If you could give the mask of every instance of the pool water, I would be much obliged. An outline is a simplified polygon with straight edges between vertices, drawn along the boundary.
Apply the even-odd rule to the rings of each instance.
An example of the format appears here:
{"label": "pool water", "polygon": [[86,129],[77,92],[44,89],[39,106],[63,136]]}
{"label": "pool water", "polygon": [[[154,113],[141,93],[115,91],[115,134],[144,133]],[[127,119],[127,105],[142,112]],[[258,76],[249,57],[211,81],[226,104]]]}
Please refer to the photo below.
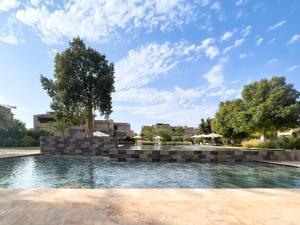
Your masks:
{"label": "pool water", "polygon": [[94,156],[31,156],[25,157],[5,159],[0,159],[0,188],[300,188],[300,168],[270,165],[261,163],[179,163],[174,162],[170,163],[166,162],[118,162],[110,159]]}

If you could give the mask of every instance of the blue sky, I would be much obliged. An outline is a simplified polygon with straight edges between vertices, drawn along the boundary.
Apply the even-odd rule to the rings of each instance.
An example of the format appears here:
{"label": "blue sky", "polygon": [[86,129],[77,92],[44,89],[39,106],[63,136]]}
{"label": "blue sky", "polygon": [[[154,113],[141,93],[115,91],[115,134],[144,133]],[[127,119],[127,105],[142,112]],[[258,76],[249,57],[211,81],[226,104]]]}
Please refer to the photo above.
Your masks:
{"label": "blue sky", "polygon": [[197,126],[201,118],[212,117],[216,112],[219,102],[239,97],[244,84],[263,78],[269,78],[273,75],[284,75],[289,83],[293,83],[300,91],[300,0],[228,0],[224,1],[206,0],[149,0],[145,1],[89,0],[56,1],[52,0],[30,0],[26,1],[10,0],[0,0],[0,102],[17,106],[16,117],[27,123],[27,127],[32,127],[32,115],[49,111],[50,99],[41,87],[39,79],[41,74],[53,77],[53,61],[55,54],[68,46],[68,41],[78,35],[90,46],[107,55],[108,59],[115,63],[116,77],[116,92],[113,97],[113,113],[110,117],[116,121],[130,122],[134,131],[140,131],[140,126],[159,122],[164,122],[176,125],[186,125]]}

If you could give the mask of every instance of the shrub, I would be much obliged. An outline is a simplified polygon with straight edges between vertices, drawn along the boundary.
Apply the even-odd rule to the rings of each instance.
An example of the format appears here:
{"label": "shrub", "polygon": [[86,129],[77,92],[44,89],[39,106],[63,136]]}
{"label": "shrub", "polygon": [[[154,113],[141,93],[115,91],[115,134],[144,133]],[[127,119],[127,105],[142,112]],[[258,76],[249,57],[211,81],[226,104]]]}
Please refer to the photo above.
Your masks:
{"label": "shrub", "polygon": [[286,149],[296,149],[300,150],[300,137],[296,137],[290,136],[288,137],[282,137],[275,140],[275,141],[279,147],[279,148]]}
{"label": "shrub", "polygon": [[249,139],[251,140],[243,141],[242,143],[242,147],[247,148],[258,148],[262,142],[258,139]]}
{"label": "shrub", "polygon": [[25,147],[29,147],[33,146],[34,142],[34,140],[31,136],[25,135],[21,140],[21,145]]}
{"label": "shrub", "polygon": [[141,141],[141,144],[144,145],[154,145],[154,142],[152,141]]}
{"label": "shrub", "polygon": [[247,148],[259,148],[278,149],[296,149],[300,150],[300,137],[296,137],[291,136],[287,137],[282,137],[274,139],[271,139],[264,142],[262,142],[258,139],[252,139],[245,141],[242,142],[242,147]]}

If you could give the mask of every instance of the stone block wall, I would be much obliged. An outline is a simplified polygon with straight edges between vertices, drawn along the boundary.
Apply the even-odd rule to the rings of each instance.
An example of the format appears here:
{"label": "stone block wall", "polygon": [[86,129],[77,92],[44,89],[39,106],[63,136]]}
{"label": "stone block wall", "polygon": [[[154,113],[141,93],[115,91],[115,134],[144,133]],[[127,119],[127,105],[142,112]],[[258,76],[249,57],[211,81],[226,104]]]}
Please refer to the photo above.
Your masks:
{"label": "stone block wall", "polygon": [[48,155],[102,155],[102,153],[112,150],[116,150],[118,143],[117,139],[113,137],[62,137],[48,136],[46,137],[40,137],[40,143],[41,153]]}
{"label": "stone block wall", "polygon": [[243,150],[239,149],[219,150],[202,150],[192,151],[186,150],[182,151],[176,150],[172,150],[168,151],[164,150],[136,150],[116,149],[112,149],[102,154],[108,156],[119,161],[157,161],[180,162],[247,162],[261,160],[288,161],[300,161],[300,151],[296,150]]}
{"label": "stone block wall", "polygon": [[84,137],[80,138],[72,137],[41,137],[41,153],[48,155],[94,155],[105,156],[120,161],[158,161],[181,162],[245,162],[261,160],[286,161],[300,161],[300,150],[253,150],[231,149],[217,149],[183,150],[129,150],[125,148],[118,148],[118,140],[114,137]]}

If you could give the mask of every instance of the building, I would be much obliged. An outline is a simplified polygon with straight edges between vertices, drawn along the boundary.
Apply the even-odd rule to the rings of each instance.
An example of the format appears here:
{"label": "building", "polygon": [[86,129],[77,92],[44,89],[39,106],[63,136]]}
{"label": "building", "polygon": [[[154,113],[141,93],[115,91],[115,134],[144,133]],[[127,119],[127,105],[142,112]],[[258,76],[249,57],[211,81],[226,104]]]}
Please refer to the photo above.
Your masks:
{"label": "building", "polygon": [[[114,121],[110,119],[111,120],[94,120],[94,131],[98,131],[111,135],[118,135],[124,137],[132,137],[132,133],[130,124],[129,123],[117,122],[115,123]],[[49,113],[34,115],[33,118],[33,125],[34,129],[37,129],[48,128],[51,122],[55,122],[54,113],[52,112],[47,112]]]}
{"label": "building", "polygon": [[50,123],[53,122],[55,122],[54,113],[55,112],[47,112],[46,114],[42,114],[34,115],[33,118],[33,128],[35,129],[39,129],[48,128]]}
{"label": "building", "polygon": [[108,134],[113,134],[114,126],[114,121],[112,120],[94,120],[94,131],[98,131]]}
{"label": "building", "polygon": [[132,137],[132,133],[130,124],[128,123],[120,122],[116,122],[118,123],[114,123],[114,132],[121,134],[121,133],[125,135],[127,137]]}
{"label": "building", "polygon": [[116,135],[120,137],[126,138],[127,137],[132,137],[132,134],[131,127],[130,123],[119,122],[115,122],[112,120],[95,120],[94,123],[94,130],[97,131],[98,131],[112,135]]}
{"label": "building", "polygon": [[197,128],[184,126],[184,132],[185,130],[184,134],[185,138],[190,138],[195,135],[197,135]]}
{"label": "building", "polygon": [[291,136],[295,133],[299,131],[299,129],[289,129],[287,130],[281,131],[277,131],[277,136],[280,137]]}

